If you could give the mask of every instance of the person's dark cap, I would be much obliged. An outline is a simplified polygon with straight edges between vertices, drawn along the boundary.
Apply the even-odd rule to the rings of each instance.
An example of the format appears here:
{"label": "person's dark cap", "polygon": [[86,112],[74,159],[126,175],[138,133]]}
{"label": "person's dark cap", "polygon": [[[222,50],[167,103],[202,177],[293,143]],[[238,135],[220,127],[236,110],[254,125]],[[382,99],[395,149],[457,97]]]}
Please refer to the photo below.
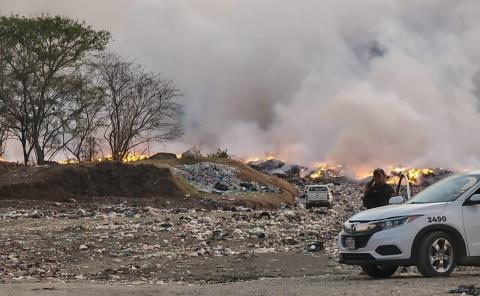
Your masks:
{"label": "person's dark cap", "polygon": [[380,168],[378,168],[374,170],[373,173],[374,176],[381,176],[386,177],[386,174],[384,170]]}

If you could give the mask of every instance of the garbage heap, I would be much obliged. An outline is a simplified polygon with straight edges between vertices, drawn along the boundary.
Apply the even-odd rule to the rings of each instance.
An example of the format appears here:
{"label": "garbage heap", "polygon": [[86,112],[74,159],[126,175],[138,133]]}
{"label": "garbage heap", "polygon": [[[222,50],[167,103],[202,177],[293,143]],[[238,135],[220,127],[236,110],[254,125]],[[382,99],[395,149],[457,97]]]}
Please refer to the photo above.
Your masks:
{"label": "garbage heap", "polygon": [[278,193],[279,189],[265,184],[261,184],[257,182],[249,182],[241,180],[237,177],[238,169],[232,166],[208,162],[200,162],[200,163],[189,165],[181,165],[176,167],[176,174],[184,179],[198,191],[203,192],[225,195],[237,195],[250,194],[259,192],[270,193]]}
{"label": "garbage heap", "polygon": [[252,161],[248,163],[249,166],[258,171],[268,174],[273,175],[286,180],[292,184],[296,186],[303,186],[306,184],[306,180],[302,176],[303,173],[308,170],[307,168],[299,165],[291,164],[287,164],[281,160],[275,159],[267,159],[269,160],[256,161]]}

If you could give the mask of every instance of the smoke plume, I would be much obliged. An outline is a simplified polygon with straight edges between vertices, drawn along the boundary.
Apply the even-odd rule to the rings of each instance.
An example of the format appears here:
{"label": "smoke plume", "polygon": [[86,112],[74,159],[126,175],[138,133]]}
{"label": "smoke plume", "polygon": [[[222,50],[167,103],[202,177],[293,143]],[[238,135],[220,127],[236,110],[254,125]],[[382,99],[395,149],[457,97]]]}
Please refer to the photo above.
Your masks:
{"label": "smoke plume", "polygon": [[476,167],[480,162],[480,139],[476,138],[480,120],[479,107],[480,85],[480,2],[465,0],[454,1],[440,0],[407,1],[379,0],[354,1],[314,0],[287,1],[269,0],[82,0],[0,0],[1,13],[37,14],[44,12],[66,15],[83,20],[97,28],[111,30],[114,39],[112,49],[176,80],[183,91],[185,136],[180,142],[163,149],[183,148],[194,145],[208,151],[227,147],[231,153],[247,156],[272,154],[280,158],[306,164],[321,160],[361,167],[395,164],[457,168]]}

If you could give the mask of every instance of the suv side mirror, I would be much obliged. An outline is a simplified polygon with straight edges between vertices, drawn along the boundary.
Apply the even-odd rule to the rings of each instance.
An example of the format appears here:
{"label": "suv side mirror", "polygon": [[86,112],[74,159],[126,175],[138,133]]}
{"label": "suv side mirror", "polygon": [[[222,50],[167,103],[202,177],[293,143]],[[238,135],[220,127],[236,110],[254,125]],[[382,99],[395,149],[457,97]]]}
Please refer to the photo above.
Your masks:
{"label": "suv side mirror", "polygon": [[470,197],[470,198],[466,200],[464,204],[467,205],[473,205],[480,204],[480,194],[475,194]]}
{"label": "suv side mirror", "polygon": [[404,198],[401,196],[394,196],[389,199],[389,204],[391,205],[402,204],[404,202]]}

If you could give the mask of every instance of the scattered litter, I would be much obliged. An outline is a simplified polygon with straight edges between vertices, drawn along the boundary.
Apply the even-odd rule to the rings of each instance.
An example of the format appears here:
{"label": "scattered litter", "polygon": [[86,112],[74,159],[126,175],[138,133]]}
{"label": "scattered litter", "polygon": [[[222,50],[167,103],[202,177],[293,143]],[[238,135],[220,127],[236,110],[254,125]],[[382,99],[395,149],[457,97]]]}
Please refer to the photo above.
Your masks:
{"label": "scattered litter", "polygon": [[467,295],[472,295],[476,296],[480,295],[480,287],[477,287],[473,285],[459,285],[458,288],[450,290],[449,293],[453,294],[454,293],[459,293]]}
{"label": "scattered litter", "polygon": [[323,250],[324,246],[324,243],[322,242],[315,242],[308,245],[307,244],[306,250],[309,252],[317,252]]}
{"label": "scattered litter", "polygon": [[[279,253],[309,253],[316,256],[315,252],[323,251],[330,258],[337,258],[335,239],[345,220],[362,209],[361,195],[363,190],[360,185],[345,184],[331,187],[335,202],[334,210],[317,210],[307,211],[301,206],[286,206],[277,210],[256,210],[241,206],[227,207],[223,210],[210,210],[190,208],[157,208],[151,205],[136,205],[124,201],[116,204],[74,203],[51,202],[48,207],[37,203],[34,208],[24,207],[10,207],[0,208],[0,219],[22,223],[33,220],[39,226],[34,228],[5,228],[2,234],[3,239],[0,257],[4,274],[14,278],[27,278],[40,281],[51,278],[67,281],[76,280],[99,281],[134,281],[181,280],[189,275],[179,273],[177,268],[171,268],[181,263],[197,265],[206,259],[243,260],[257,255]],[[74,268],[78,266],[87,266],[90,262],[102,262],[100,267],[89,270]],[[218,180],[209,183],[213,187]],[[337,262],[333,259],[335,266],[340,268]]]}

